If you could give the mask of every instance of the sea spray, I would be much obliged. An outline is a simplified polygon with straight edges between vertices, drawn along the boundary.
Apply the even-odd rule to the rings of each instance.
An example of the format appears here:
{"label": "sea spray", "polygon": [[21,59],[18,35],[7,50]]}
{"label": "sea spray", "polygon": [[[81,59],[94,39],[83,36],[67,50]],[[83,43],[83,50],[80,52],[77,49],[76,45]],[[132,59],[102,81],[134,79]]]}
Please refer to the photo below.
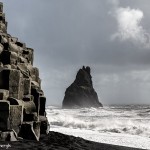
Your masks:
{"label": "sea spray", "polygon": [[97,131],[101,133],[120,133],[132,135],[141,135],[139,136],[149,137],[150,133],[150,126],[149,128],[150,120],[150,111],[149,113],[150,107],[148,106],[136,106],[132,105],[130,106],[113,106],[101,108],[92,108],[72,109],[61,109],[57,107],[53,107],[51,106],[47,107],[47,111],[48,119],[50,123],[52,126],[69,128],[76,129],[84,130],[84,129],[93,131]]}

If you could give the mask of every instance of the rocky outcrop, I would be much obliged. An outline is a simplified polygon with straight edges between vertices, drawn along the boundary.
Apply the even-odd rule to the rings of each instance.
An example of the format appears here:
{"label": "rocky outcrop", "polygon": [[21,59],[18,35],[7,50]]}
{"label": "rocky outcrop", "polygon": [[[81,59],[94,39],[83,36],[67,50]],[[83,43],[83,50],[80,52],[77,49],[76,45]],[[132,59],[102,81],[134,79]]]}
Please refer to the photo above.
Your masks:
{"label": "rocky outcrop", "polygon": [[66,89],[65,96],[64,98],[62,107],[65,108],[72,108],[89,107],[102,107],[102,104],[99,102],[97,94],[94,89],[93,86],[92,80],[91,71],[90,67],[86,67],[86,69],[83,65],[83,68],[79,70],[76,76],[76,78],[74,82]]}
{"label": "rocky outcrop", "polygon": [[3,5],[4,4],[0,3],[0,136],[0,140],[2,141],[7,139],[14,140],[16,134],[16,140],[18,135],[19,136],[25,139],[39,140],[40,134],[44,134],[48,133],[49,125],[46,116],[45,108],[46,98],[44,97],[44,93],[41,88],[41,80],[39,77],[39,69],[33,66],[34,50],[31,48],[26,47],[26,44],[19,41],[18,38],[13,37],[7,33],[7,23],[5,19],[5,15],[3,12]]}

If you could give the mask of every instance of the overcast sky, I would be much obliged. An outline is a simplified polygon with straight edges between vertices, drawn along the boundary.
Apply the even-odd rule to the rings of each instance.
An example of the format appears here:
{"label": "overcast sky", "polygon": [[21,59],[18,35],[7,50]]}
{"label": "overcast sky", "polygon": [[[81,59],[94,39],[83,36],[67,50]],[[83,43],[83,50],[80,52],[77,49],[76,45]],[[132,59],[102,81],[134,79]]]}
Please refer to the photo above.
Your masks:
{"label": "overcast sky", "polygon": [[20,41],[25,42],[28,47],[34,48],[34,65],[40,69],[40,76],[42,80],[42,87],[47,98],[47,105],[61,105],[64,97],[65,90],[74,80],[78,69],[82,67],[83,65],[91,67],[94,87],[98,94],[100,101],[104,104],[150,104],[150,13],[149,8],[150,4],[150,0],[69,0],[10,0],[1,0],[4,4],[4,9],[8,23],[8,32],[13,36],[18,37]]}

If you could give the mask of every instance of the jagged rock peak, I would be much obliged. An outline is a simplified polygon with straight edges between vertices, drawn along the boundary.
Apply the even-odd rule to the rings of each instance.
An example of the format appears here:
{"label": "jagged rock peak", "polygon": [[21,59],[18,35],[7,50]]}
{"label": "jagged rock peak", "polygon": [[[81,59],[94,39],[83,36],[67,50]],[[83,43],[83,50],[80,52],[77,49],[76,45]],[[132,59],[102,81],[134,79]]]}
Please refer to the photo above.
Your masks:
{"label": "jagged rock peak", "polygon": [[92,77],[90,73],[91,71],[90,67],[86,66],[88,67],[83,66],[81,70],[80,68],[79,71],[77,73],[76,78],[74,82],[79,86],[87,86],[91,87],[92,86],[93,87],[92,81]]}
{"label": "jagged rock peak", "polygon": [[89,66],[85,67],[84,65],[81,70],[80,68],[79,71],[77,73],[76,77],[74,81],[66,90],[65,95],[63,101],[62,107],[65,108],[73,108],[90,107],[102,107],[102,104],[99,102],[97,93],[95,91],[93,87],[91,72],[91,70]]}

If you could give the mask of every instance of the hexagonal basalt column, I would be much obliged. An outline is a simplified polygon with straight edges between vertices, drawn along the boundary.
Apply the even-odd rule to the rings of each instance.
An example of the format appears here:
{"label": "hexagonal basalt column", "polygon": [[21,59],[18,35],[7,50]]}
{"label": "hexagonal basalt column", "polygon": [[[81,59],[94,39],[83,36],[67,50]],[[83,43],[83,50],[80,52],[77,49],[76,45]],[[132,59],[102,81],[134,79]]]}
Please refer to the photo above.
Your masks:
{"label": "hexagonal basalt column", "polygon": [[1,131],[5,131],[10,129],[10,122],[9,118],[10,110],[10,105],[9,101],[4,100],[0,100],[0,129]]}
{"label": "hexagonal basalt column", "polygon": [[0,13],[3,13],[3,4],[4,3],[0,2]]}
{"label": "hexagonal basalt column", "polygon": [[40,135],[40,123],[41,122],[37,121],[32,122],[34,121],[30,122],[23,122],[22,126],[21,124],[21,129],[19,135],[20,136],[24,138],[24,139],[35,140],[39,141]]}
{"label": "hexagonal basalt column", "polygon": [[23,92],[24,94],[23,87],[24,87],[23,83],[23,79],[22,75],[20,71],[15,69],[3,69],[0,73],[0,89],[4,89],[9,90],[9,96],[17,99],[22,99],[23,97]]}
{"label": "hexagonal basalt column", "polygon": [[23,106],[21,105],[10,105],[10,117],[9,115],[10,121],[10,128],[12,129],[18,134],[20,130],[20,127],[23,121]]}

